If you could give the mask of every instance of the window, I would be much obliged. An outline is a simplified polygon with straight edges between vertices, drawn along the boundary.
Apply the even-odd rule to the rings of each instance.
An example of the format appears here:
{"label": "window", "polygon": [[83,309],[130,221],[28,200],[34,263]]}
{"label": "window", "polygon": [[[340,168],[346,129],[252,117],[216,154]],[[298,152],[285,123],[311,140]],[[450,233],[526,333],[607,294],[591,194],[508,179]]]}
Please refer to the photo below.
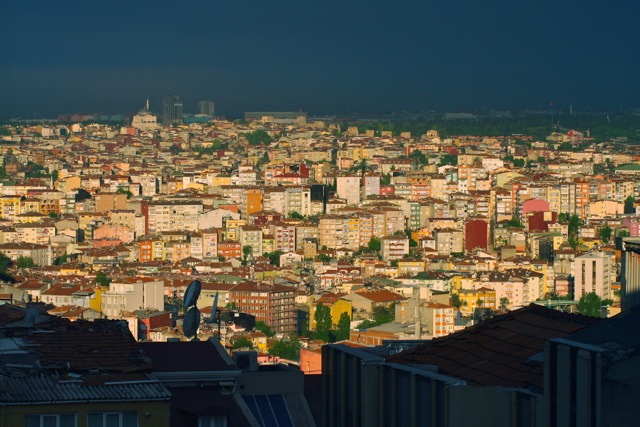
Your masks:
{"label": "window", "polygon": [[198,419],[198,427],[227,427],[227,416],[200,416]]}
{"label": "window", "polygon": [[76,427],[77,423],[76,414],[44,414],[40,415],[25,415],[25,427]]}
{"label": "window", "polygon": [[105,412],[103,413],[89,413],[87,416],[87,427],[138,427],[138,420],[136,412]]}

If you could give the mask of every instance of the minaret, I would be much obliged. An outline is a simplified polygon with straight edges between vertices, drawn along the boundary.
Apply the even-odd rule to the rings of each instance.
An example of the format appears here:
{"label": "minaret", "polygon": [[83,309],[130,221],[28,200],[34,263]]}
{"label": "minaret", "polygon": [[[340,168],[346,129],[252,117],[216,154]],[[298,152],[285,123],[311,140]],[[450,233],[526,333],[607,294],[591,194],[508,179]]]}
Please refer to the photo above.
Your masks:
{"label": "minaret", "polygon": [[150,106],[149,102],[149,99],[147,96],[146,104],[146,108],[148,111]]}

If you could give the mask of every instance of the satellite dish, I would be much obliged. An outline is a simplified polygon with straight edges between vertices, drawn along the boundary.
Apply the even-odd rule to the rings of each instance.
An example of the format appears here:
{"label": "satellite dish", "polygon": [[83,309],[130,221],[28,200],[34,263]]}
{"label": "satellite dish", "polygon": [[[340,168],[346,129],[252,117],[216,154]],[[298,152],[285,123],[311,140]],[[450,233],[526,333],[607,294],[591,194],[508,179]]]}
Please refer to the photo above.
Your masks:
{"label": "satellite dish", "polygon": [[188,338],[195,337],[199,326],[200,320],[200,312],[197,307],[193,306],[187,312],[184,318],[183,327],[183,331],[184,335]]}
{"label": "satellite dish", "polygon": [[188,286],[184,296],[184,306],[187,307],[194,306],[199,298],[201,290],[201,284],[199,280],[194,280]]}

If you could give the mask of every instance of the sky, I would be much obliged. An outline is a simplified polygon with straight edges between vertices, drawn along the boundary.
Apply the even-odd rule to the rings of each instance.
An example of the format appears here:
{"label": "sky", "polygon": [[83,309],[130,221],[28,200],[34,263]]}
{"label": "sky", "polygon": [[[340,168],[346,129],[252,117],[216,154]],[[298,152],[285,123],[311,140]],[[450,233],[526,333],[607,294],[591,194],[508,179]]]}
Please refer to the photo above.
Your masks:
{"label": "sky", "polygon": [[640,105],[640,3],[636,0],[303,0],[106,0],[100,1],[4,0],[0,17],[0,119],[46,117],[75,112],[125,113],[138,111],[149,97],[152,111],[159,112],[166,90],[183,98],[185,113],[195,113],[197,100],[213,99],[218,113],[231,116],[247,111],[307,111],[313,115],[412,110],[467,111],[482,109],[545,109],[551,101],[557,109],[573,105],[574,111],[626,108]]}

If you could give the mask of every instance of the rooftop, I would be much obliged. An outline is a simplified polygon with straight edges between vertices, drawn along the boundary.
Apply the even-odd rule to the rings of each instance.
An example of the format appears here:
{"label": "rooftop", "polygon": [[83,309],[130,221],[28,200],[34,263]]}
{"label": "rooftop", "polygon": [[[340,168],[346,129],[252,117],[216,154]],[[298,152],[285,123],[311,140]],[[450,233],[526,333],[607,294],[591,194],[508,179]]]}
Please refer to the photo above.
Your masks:
{"label": "rooftop", "polygon": [[448,336],[434,339],[430,343],[400,353],[387,358],[388,362],[413,365],[436,365],[442,373],[465,380],[470,385],[528,388],[534,390],[543,390],[543,361],[536,356],[542,352],[545,340],[565,337],[599,321],[601,319],[560,312],[532,304],[527,307],[494,317],[474,326]]}

